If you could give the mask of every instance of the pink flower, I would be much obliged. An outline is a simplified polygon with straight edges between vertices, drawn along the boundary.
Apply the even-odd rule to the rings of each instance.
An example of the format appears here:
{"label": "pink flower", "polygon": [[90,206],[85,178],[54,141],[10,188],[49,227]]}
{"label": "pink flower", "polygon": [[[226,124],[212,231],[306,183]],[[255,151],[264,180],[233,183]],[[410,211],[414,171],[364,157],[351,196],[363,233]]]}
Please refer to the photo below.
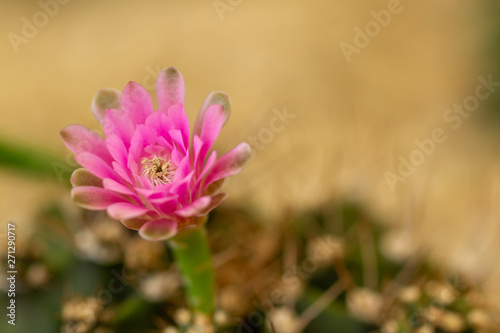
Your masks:
{"label": "pink flower", "polygon": [[213,92],[206,99],[197,117],[191,138],[188,120],[184,108],[184,83],[182,75],[171,66],[159,73],[156,84],[159,111],[154,111],[151,96],[143,87],[134,82],[129,82],[122,93],[111,89],[105,89],[98,92],[92,104],[92,111],[103,126],[105,139],[82,125],[71,125],[60,131],[65,146],[74,153],[76,161],[83,167],[74,171],[71,178],[73,200],[82,207],[93,210],[106,210],[110,217],[120,221],[127,227],[138,231],[142,237],[152,240],[163,240],[173,236],[182,229],[195,228],[202,224],[205,216],[225,199],[226,193],[218,193],[226,177],[238,174],[252,153],[247,143],[241,143],[218,159],[216,151],[209,151],[230,114],[230,102],[228,96],[221,92]]}

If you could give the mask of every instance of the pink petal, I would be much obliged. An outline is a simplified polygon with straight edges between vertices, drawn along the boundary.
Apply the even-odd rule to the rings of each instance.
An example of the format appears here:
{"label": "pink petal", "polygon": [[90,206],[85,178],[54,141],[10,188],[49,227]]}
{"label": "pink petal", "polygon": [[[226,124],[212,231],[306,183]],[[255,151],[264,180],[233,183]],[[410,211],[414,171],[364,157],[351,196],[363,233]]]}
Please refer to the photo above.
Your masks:
{"label": "pink petal", "polygon": [[107,214],[112,218],[116,220],[128,220],[143,216],[147,214],[150,210],[146,208],[130,204],[130,203],[123,202],[121,203],[116,203],[107,207]]}
{"label": "pink petal", "polygon": [[174,164],[178,166],[181,165],[183,160],[188,160],[190,166],[190,162],[187,152],[178,150],[180,149],[175,148],[171,151],[171,158]]}
{"label": "pink petal", "polygon": [[104,188],[113,191],[117,193],[136,197],[135,193],[129,188],[122,184],[114,180],[107,178],[102,181],[102,183]]}
{"label": "pink petal", "polygon": [[223,178],[231,176],[240,172],[246,163],[250,159],[251,155],[251,150],[250,146],[246,143],[241,143],[222,156],[215,164],[212,170],[208,176],[205,185],[208,185]]}
{"label": "pink petal", "polygon": [[178,197],[177,195],[173,195],[165,198],[159,198],[151,199],[150,201],[154,206],[156,210],[166,215],[172,214],[177,210],[178,206]]}
{"label": "pink petal", "polygon": [[121,93],[117,90],[113,89],[100,89],[96,94],[92,102],[91,109],[92,112],[97,119],[102,124],[104,120],[106,110],[114,108],[119,110],[120,106],[120,97]]}
{"label": "pink petal", "polygon": [[153,184],[149,178],[138,175],[134,175],[135,185],[136,183],[136,188],[141,188],[148,189],[152,190],[155,189],[155,185]]}
{"label": "pink petal", "polygon": [[196,175],[200,173],[203,167],[204,162],[207,153],[210,148],[210,147],[201,140],[197,134],[193,138],[192,150],[194,158],[194,170],[196,171]]}
{"label": "pink petal", "polygon": [[210,155],[205,164],[202,172],[199,176],[200,179],[203,179],[211,170],[215,164],[215,163],[217,160],[217,153],[214,149]]}
{"label": "pink petal", "polygon": [[127,114],[134,124],[144,124],[146,119],[153,111],[153,103],[151,97],[147,91],[147,90],[137,83],[131,81],[127,84],[122,93],[120,103],[122,108]]}
{"label": "pink petal", "polygon": [[128,153],[126,148],[123,142],[117,135],[112,134],[108,136],[107,136],[105,140],[105,143],[108,150],[111,155],[115,161],[123,167],[126,167],[127,163],[127,157]]}
{"label": "pink petal", "polygon": [[210,147],[214,143],[220,132],[224,123],[225,117],[224,109],[221,105],[217,104],[213,104],[206,109],[205,114],[203,121],[200,135],[200,139],[206,144]]}
{"label": "pink petal", "polygon": [[141,154],[146,146],[154,144],[157,136],[156,130],[146,125],[138,125],[132,138],[132,139],[128,155],[127,167],[134,173],[138,172],[136,166],[140,159]]}
{"label": "pink petal", "polygon": [[105,210],[108,206],[116,203],[126,201],[123,197],[113,192],[106,189],[101,188],[92,186],[79,186],[71,189],[71,196],[74,202],[80,206],[87,209],[92,210]]}
{"label": "pink petal", "polygon": [[221,105],[217,104],[213,104],[208,107],[205,113],[204,120],[203,120],[201,133],[199,139],[196,134],[193,139],[194,161],[195,169],[198,174],[201,170],[207,154],[218,136],[223,125],[224,119],[224,111]]}
{"label": "pink petal", "polygon": [[130,147],[130,142],[134,132],[135,127],[131,119],[127,113],[121,110],[114,109],[110,109],[106,111],[103,123],[103,128],[105,136],[108,137],[112,135],[116,135],[123,142],[126,147]]}
{"label": "pink petal", "polygon": [[[139,176],[141,172],[142,174],[142,169],[139,165],[135,160],[131,160],[129,155],[129,159],[127,163],[127,166],[134,179],[135,183],[134,184],[138,183],[137,182],[141,183],[142,185],[142,181],[146,179],[141,176]],[[138,176],[140,179],[138,182],[137,178]]]}
{"label": "pink petal", "polygon": [[188,147],[189,143],[189,122],[186,113],[182,104],[176,104],[178,105],[173,105],[168,109],[167,114],[170,121],[173,126],[173,128],[177,129],[181,132],[182,140],[183,138],[184,147]]}
{"label": "pink petal", "polygon": [[191,168],[191,163],[189,157],[190,156],[184,156],[186,157],[182,158],[180,162],[178,163],[174,160],[175,161],[173,162],[177,164],[177,168],[176,172],[174,176],[173,182],[175,182],[178,180],[184,179],[186,177],[192,172],[194,172]]}
{"label": "pink petal", "polygon": [[85,127],[80,125],[70,125],[60,131],[60,134],[66,147],[76,155],[84,153],[92,153],[108,163],[111,163],[112,159],[105,145],[102,137],[96,133]]}
{"label": "pink petal", "polygon": [[112,164],[113,169],[116,173],[116,174],[127,182],[131,184],[133,183],[128,170],[126,169],[118,163],[115,160]]}
{"label": "pink petal", "polygon": [[178,197],[178,202],[182,205],[188,201],[190,200],[191,194],[191,186],[192,178],[194,174],[194,170],[193,172],[189,173],[184,179],[172,182],[171,193],[175,193]]}
{"label": "pink petal", "polygon": [[159,198],[163,193],[157,189],[158,187],[157,185],[157,187],[152,189],[142,188],[137,188],[135,189],[138,193],[146,198],[151,199],[155,198]]}
{"label": "pink petal", "polygon": [[179,130],[170,130],[168,133],[171,138],[173,147],[184,155],[186,154],[187,148],[188,146],[185,145],[183,140],[181,131]]}
{"label": "pink petal", "polygon": [[[189,161],[189,150],[186,149],[178,146],[177,144],[174,145],[175,140],[171,138],[169,138],[172,143],[173,147],[170,152],[170,155],[171,159],[178,168],[181,164],[183,160],[188,159]],[[177,135],[175,133],[181,134],[176,130],[171,130],[173,136]],[[158,143],[161,144],[161,140],[158,140]],[[168,146],[164,145],[164,148],[165,146],[168,150]],[[189,163],[190,165],[190,160]]]}
{"label": "pink petal", "polygon": [[162,136],[158,137],[156,139],[157,144],[163,147],[169,151],[171,151],[175,148]]}
{"label": "pink petal", "polygon": [[211,197],[212,199],[209,205],[203,210],[199,211],[197,216],[202,216],[206,215],[212,210],[219,205],[220,205],[221,202],[226,199],[227,195],[226,193],[220,193]]}
{"label": "pink petal", "polygon": [[180,104],[184,104],[184,96],[185,92],[183,76],[176,68],[172,67],[167,68],[162,70],[159,74],[156,81],[156,92],[159,109],[163,111],[167,111],[172,105]]}
{"label": "pink petal", "polygon": [[200,189],[200,187],[203,181],[208,174],[212,169],[217,159],[217,153],[214,149],[210,155],[204,167],[202,164],[202,172],[197,177],[197,181],[195,185],[195,192],[197,193]]}
{"label": "pink petal", "polygon": [[162,194],[161,198],[171,197],[169,196],[174,195],[176,194],[171,191],[176,183],[174,180],[173,182],[165,184],[163,184],[155,186],[155,189],[156,191],[161,193]]}
{"label": "pink petal", "polygon": [[174,124],[170,122],[169,117],[168,119],[167,115],[162,112],[153,112],[146,120],[145,124],[149,127],[154,128],[157,132],[160,137],[168,137],[168,131],[172,129],[174,129]]}
{"label": "pink petal", "polygon": [[182,217],[200,216],[199,215],[199,213],[205,210],[210,204],[212,200],[212,197],[208,196],[204,196],[199,198],[190,204],[185,206],[182,208],[176,211],[176,214]]}
{"label": "pink petal", "polygon": [[99,178],[94,175],[87,170],[83,168],[79,168],[75,170],[74,170],[71,176],[70,181],[73,187],[82,186],[89,186],[102,187],[103,185],[102,179]]}
{"label": "pink petal", "polygon": [[199,217],[207,215],[208,213],[216,207],[227,197],[227,193],[221,193],[214,196],[204,196],[199,198],[192,203],[176,211],[176,214],[182,217],[188,218],[194,216]]}
{"label": "pink petal", "polygon": [[90,153],[81,153],[75,157],[76,161],[85,168],[93,174],[98,177],[103,179],[105,178],[109,178],[113,179],[118,180],[118,176],[114,170],[107,163],[97,156]]}
{"label": "pink petal", "polygon": [[206,111],[210,106],[216,104],[221,105],[224,112],[224,118],[223,125],[228,121],[230,116],[231,110],[231,103],[228,95],[223,92],[219,91],[215,91],[208,95],[198,113],[195,123],[193,131],[193,135],[200,135],[202,130],[202,124],[203,124]]}
{"label": "pink petal", "polygon": [[142,238],[149,240],[156,241],[165,240],[170,238],[174,236],[177,232],[177,221],[166,219],[160,219],[156,220],[150,221],[146,223],[139,229],[139,233]]}

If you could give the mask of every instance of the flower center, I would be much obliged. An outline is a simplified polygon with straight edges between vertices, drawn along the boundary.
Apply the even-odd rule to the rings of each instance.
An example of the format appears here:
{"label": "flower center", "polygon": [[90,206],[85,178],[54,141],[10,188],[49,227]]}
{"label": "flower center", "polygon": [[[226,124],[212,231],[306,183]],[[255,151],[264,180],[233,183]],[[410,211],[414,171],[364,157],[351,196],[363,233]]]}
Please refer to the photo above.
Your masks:
{"label": "flower center", "polygon": [[161,157],[155,156],[151,158],[146,158],[142,159],[141,164],[143,165],[144,169],[142,173],[142,177],[148,177],[153,184],[154,185],[166,184],[172,182],[175,174],[176,168],[171,161]]}

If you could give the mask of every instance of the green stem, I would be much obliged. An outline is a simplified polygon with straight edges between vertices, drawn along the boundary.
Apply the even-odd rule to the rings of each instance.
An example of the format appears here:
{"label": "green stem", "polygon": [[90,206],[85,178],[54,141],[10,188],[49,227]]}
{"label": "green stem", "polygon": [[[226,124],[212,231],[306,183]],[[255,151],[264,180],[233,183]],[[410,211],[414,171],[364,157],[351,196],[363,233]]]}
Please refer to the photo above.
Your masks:
{"label": "green stem", "polygon": [[171,250],[184,278],[190,305],[193,309],[209,315],[213,313],[215,304],[215,283],[214,270],[212,260],[205,228],[201,227],[200,228],[175,237],[168,242]]}

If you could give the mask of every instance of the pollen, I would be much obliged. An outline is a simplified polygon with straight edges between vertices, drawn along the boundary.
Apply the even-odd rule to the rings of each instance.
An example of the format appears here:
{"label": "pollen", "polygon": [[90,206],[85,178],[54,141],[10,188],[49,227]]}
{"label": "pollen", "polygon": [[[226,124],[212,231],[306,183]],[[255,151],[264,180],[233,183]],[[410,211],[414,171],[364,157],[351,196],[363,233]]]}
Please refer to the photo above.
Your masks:
{"label": "pollen", "polygon": [[166,184],[172,182],[175,174],[176,168],[171,161],[162,157],[154,156],[151,158],[145,158],[141,160],[141,165],[142,163],[144,169],[141,176],[149,178],[153,185],[157,185]]}

